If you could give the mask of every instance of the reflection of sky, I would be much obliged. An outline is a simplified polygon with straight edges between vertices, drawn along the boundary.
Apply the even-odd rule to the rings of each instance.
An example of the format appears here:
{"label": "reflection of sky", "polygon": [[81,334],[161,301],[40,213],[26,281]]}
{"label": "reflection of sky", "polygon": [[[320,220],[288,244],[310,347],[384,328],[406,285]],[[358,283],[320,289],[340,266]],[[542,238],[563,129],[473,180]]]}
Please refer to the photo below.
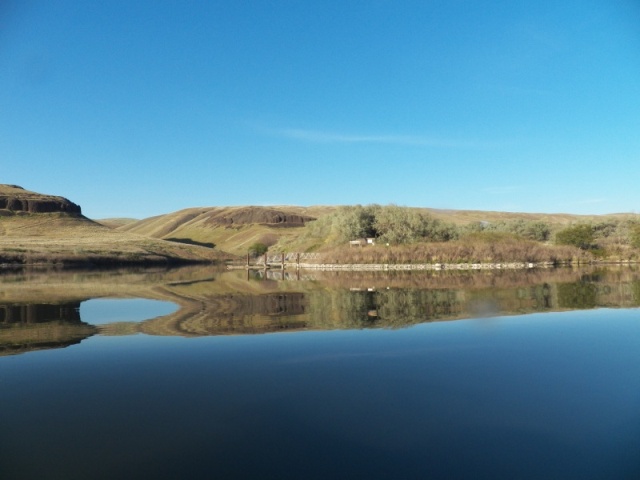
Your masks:
{"label": "reflection of sky", "polygon": [[171,314],[177,310],[178,306],[170,302],[142,299],[92,299],[81,303],[80,310],[80,316],[82,321],[94,325],[101,325],[116,322],[136,322]]}
{"label": "reflection of sky", "polygon": [[[0,433],[2,478],[122,478],[122,472],[130,472],[129,478],[188,478],[473,478],[571,479],[634,478],[638,477],[640,373],[640,309],[600,309],[593,310],[431,323],[399,329],[347,330],[188,338],[144,335],[120,336],[94,336],[73,347],[0,358]],[[86,305],[125,306],[135,301],[86,301]]]}

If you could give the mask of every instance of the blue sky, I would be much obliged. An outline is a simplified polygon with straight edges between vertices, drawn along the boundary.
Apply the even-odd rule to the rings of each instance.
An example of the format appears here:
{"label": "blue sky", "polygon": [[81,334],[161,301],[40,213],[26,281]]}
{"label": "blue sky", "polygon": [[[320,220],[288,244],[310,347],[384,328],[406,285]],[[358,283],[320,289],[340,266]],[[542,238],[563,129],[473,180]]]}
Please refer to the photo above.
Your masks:
{"label": "blue sky", "polygon": [[599,213],[640,212],[640,5],[636,0],[444,1],[302,1],[71,1],[7,0],[0,5],[0,183],[14,183],[33,191],[62,195],[80,204],[89,218],[152,216],[194,206],[243,205],[394,204],[440,208],[540,212]]}

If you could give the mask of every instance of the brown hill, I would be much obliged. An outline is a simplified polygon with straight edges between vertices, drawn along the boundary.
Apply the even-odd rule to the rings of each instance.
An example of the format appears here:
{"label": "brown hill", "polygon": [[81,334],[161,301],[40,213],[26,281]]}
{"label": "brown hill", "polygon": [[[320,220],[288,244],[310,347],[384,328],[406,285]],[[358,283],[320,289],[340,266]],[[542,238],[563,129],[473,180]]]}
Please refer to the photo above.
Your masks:
{"label": "brown hill", "polygon": [[39,264],[71,266],[160,264],[175,263],[208,262],[219,260],[225,255],[208,248],[165,241],[117,231],[95,222],[81,215],[79,206],[61,197],[37,194],[12,185],[1,185],[0,192],[2,202],[0,212],[0,264],[13,264],[26,265]]}

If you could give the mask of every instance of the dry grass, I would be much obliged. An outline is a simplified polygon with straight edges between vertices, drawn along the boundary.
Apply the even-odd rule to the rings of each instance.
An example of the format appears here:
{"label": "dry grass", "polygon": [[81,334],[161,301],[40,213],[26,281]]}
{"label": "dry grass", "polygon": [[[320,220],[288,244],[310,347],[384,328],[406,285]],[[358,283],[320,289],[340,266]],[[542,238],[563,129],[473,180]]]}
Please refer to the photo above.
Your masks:
{"label": "dry grass", "polygon": [[142,264],[216,261],[222,259],[224,255],[206,248],[174,243],[116,231],[80,216],[53,213],[51,214],[19,214],[0,217],[0,263],[83,265]]}
{"label": "dry grass", "polygon": [[604,215],[581,215],[561,213],[531,213],[509,212],[465,210],[456,210],[434,209],[424,208],[425,212],[440,220],[458,225],[464,225],[476,222],[484,222],[497,223],[503,221],[512,221],[517,220],[546,222],[553,226],[560,227],[575,223],[583,223],[598,222],[615,219],[616,220],[622,220],[628,218],[637,218],[637,215],[623,213]]}
{"label": "dry grass", "polygon": [[436,243],[419,243],[407,245],[387,246],[380,245],[363,247],[350,247],[340,246],[323,252],[322,263],[389,264],[433,263],[487,263],[528,262],[537,263],[550,262],[555,264],[568,263],[585,263],[592,259],[590,254],[574,247],[566,246],[554,246],[507,236],[500,235],[493,239],[467,238],[456,241]]}
{"label": "dry grass", "polygon": [[138,219],[130,218],[108,218],[104,219],[94,220],[100,224],[106,226],[110,228],[115,229],[128,225],[132,224],[138,221]]}

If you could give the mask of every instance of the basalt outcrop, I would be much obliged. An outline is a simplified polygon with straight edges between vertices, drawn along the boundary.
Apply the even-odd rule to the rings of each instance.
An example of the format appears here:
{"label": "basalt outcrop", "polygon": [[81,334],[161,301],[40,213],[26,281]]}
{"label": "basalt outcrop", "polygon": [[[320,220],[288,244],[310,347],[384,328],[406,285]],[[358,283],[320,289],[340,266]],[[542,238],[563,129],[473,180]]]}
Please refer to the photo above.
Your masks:
{"label": "basalt outcrop", "polygon": [[58,213],[81,214],[81,207],[65,198],[64,197],[40,194],[26,190],[16,185],[10,185],[0,184],[0,211],[34,213]]}
{"label": "basalt outcrop", "polygon": [[287,212],[277,209],[266,207],[240,207],[238,208],[225,210],[220,212],[213,211],[208,215],[207,224],[231,225],[241,225],[258,224],[287,227],[300,227],[309,221],[315,220],[314,217]]}

